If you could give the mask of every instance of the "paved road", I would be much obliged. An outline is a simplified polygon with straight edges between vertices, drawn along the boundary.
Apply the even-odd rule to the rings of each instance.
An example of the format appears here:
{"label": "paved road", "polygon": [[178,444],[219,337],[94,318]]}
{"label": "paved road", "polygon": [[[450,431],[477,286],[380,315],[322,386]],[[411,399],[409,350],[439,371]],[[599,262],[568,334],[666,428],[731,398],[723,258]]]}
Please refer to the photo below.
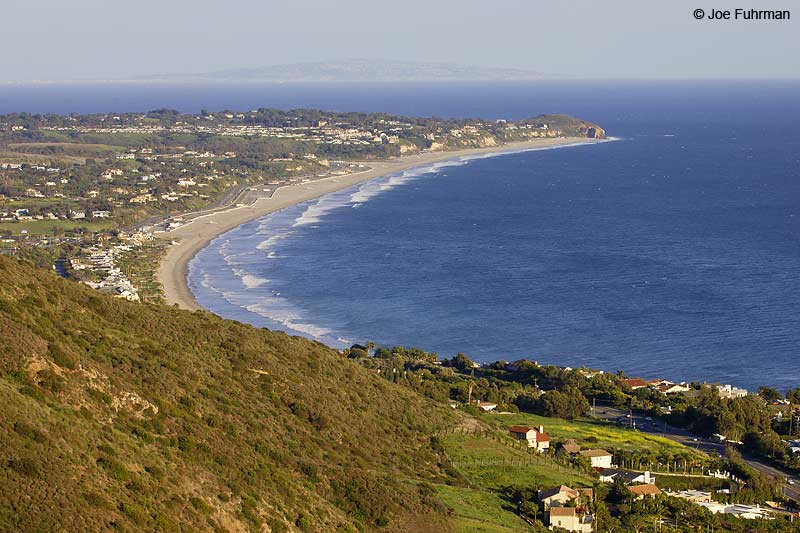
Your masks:
{"label": "paved road", "polygon": [[[656,434],[705,453],[722,455],[726,447],[721,443],[701,438],[685,430],[671,426],[659,420],[649,420],[645,417],[635,413],[628,419],[628,412],[604,405],[597,405],[594,410],[595,417],[624,425],[646,433]],[[772,477],[781,485],[781,492],[786,497],[792,499],[796,502],[800,502],[800,479],[787,472],[749,456],[742,456],[746,464],[762,473]],[[788,479],[793,483],[787,483]]]}

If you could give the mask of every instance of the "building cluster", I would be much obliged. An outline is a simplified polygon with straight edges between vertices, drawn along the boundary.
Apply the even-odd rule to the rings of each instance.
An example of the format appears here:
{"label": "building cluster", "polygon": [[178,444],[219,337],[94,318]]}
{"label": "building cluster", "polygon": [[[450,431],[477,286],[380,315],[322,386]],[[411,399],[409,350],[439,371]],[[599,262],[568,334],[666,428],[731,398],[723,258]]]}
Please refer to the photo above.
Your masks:
{"label": "building cluster", "polygon": [[574,532],[589,533],[593,530],[594,516],[589,509],[594,497],[593,488],[580,488],[576,489],[563,485],[548,489],[539,491],[538,496],[538,501],[544,522],[550,529],[559,528]]}
{"label": "building cluster", "polygon": [[[401,132],[412,128],[411,124],[387,120],[375,127],[357,126],[345,123],[330,124],[326,121],[321,121],[315,126],[299,126],[288,124],[284,126],[271,126],[256,124],[242,124],[214,121],[214,115],[205,117],[206,123],[194,124],[179,122],[171,125],[149,124],[119,125],[115,124],[86,126],[74,125],[42,127],[42,130],[64,132],[115,134],[206,134],[226,137],[265,138],[304,141],[318,144],[341,145],[365,145],[394,144],[399,143]],[[117,157],[132,159],[131,154],[124,154]]]}
{"label": "building cluster", "polygon": [[712,499],[712,494],[708,492],[696,490],[686,490],[682,491],[664,491],[665,496],[683,499],[703,507],[715,514],[729,514],[740,518],[751,519],[766,519],[770,520],[775,518],[773,512],[770,508],[761,506],[758,504],[753,505],[739,504],[728,504],[716,502]]}
{"label": "building cluster", "polygon": [[153,239],[153,234],[137,232],[132,234],[120,236],[119,242],[106,246],[99,244],[83,250],[81,256],[71,258],[69,262],[70,270],[91,275],[92,279],[84,281],[85,284],[95,289],[129,301],[140,301],[138,290],[120,269],[118,263],[121,256],[126,253],[130,252],[136,247]]}

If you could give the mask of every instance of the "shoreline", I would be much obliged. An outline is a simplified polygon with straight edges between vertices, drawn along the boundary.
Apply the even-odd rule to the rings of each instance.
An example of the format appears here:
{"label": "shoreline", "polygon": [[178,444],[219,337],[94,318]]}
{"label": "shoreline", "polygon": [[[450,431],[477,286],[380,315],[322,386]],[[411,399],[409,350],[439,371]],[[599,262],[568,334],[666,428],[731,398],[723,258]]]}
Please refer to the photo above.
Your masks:
{"label": "shoreline", "polygon": [[394,160],[359,162],[370,166],[368,170],[343,176],[336,176],[308,182],[282,186],[276,189],[270,198],[259,198],[253,204],[245,206],[234,206],[198,216],[182,226],[158,236],[163,240],[172,241],[160,262],[156,274],[163,288],[166,304],[193,311],[203,309],[196,301],[188,285],[188,265],[195,255],[217,237],[241,225],[280,210],[374,179],[420,166],[464,157],[529,151],[608,142],[605,140],[573,137],[569,138],[541,139],[511,143],[488,148],[476,148],[452,151],[423,153],[400,157]]}

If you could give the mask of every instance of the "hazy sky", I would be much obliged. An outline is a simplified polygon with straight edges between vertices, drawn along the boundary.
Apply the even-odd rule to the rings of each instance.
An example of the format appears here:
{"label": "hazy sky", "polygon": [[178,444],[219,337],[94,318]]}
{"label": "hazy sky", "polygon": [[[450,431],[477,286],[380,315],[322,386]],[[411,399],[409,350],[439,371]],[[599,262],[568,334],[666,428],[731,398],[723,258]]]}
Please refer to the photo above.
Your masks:
{"label": "hazy sky", "polygon": [[[201,72],[299,62],[357,58],[378,58],[524,68],[546,73],[598,77],[800,77],[800,4],[792,0],[742,0],[735,6],[728,0],[550,0],[288,0],[282,3],[269,0],[0,0],[0,81],[16,81],[40,79],[113,78],[152,74]],[[696,21],[692,13],[696,8],[713,9],[749,8],[796,9],[790,21]]]}

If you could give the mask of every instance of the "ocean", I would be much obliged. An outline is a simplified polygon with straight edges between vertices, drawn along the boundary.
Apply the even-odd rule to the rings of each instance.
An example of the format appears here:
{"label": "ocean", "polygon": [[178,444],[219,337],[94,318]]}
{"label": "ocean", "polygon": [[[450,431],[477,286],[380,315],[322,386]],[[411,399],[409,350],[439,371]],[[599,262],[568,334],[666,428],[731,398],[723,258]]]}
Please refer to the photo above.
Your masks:
{"label": "ocean", "polygon": [[686,82],[570,82],[489,84],[413,84],[358,86],[212,86],[194,89],[129,87],[115,92],[105,86],[53,99],[59,88],[45,87],[39,92],[0,88],[0,113],[15,110],[69,112],[140,110],[169,106],[185,110],[313,107],[406,114],[516,119],[548,112],[568,113],[601,124],[615,142],[440,163],[365,183],[248,223],[214,240],[190,264],[190,286],[200,304],[222,316],[317,339],[337,347],[370,340],[380,345],[416,346],[448,357],[461,352],[480,362],[529,358],[544,364],[593,367],[642,377],[723,382],[754,389],[765,384],[784,390],[800,386],[797,358],[800,331],[800,83],[790,81]]}

